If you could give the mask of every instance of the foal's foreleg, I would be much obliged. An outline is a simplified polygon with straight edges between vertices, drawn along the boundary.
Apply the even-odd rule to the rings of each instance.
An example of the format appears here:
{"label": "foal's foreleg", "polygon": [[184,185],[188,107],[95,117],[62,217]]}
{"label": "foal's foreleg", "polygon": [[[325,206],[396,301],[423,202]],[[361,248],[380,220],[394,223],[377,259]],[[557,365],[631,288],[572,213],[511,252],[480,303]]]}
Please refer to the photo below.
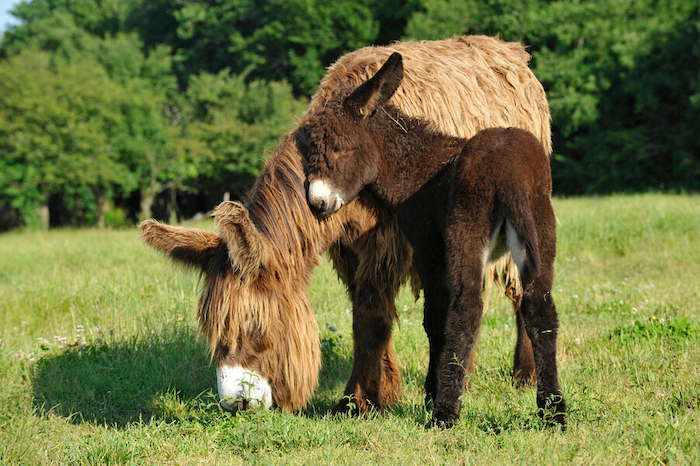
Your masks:
{"label": "foal's foreleg", "polygon": [[425,390],[426,394],[425,403],[426,407],[435,400],[437,389],[439,364],[445,343],[445,323],[450,301],[450,294],[445,282],[445,270],[433,275],[434,280],[423,280],[425,302],[424,307],[424,320],[423,325],[429,340],[429,364],[425,382]]}

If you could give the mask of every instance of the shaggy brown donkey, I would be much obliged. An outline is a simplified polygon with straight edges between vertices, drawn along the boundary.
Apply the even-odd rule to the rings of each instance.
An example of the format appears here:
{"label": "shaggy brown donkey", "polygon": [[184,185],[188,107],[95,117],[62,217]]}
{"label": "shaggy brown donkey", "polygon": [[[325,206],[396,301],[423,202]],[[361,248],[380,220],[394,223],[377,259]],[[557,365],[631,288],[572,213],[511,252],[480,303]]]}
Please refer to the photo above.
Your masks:
{"label": "shaggy brown donkey", "polygon": [[449,304],[426,302],[425,312],[439,313],[435,319],[442,327],[427,328],[431,348],[429,372],[426,382],[427,396],[434,401],[433,421],[450,427],[458,421],[464,384],[465,367],[478,335],[482,314],[482,283],[486,264],[510,251],[516,263],[525,292],[521,304],[521,315],[533,346],[538,379],[537,404],[543,414],[563,425],[566,406],[559,387],[556,362],[557,315],[551,293],[556,244],[554,212],[551,203],[551,175],[549,161],[542,144],[528,131],[512,128],[484,129],[469,140],[443,135],[431,130],[426,122],[406,115],[388,103],[403,78],[402,56],[395,52],[375,75],[348,95],[339,95],[311,118],[303,135],[308,138],[309,176],[308,200],[326,217],[355,198],[365,186],[395,211],[400,227],[415,250],[414,260],[428,300],[433,289],[449,288]]}

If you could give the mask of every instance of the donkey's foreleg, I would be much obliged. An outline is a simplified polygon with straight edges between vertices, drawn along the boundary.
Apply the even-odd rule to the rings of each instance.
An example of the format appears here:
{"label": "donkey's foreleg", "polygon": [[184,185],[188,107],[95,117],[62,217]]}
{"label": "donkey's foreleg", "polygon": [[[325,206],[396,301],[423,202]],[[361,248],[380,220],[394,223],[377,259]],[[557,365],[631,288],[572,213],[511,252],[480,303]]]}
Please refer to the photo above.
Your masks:
{"label": "donkey's foreleg", "polygon": [[452,297],[445,325],[445,344],[440,358],[438,374],[437,389],[434,405],[433,420],[435,424],[450,427],[457,423],[461,408],[461,402],[460,398],[464,389],[464,378],[467,372],[469,358],[475,346],[480,328],[482,315],[482,273],[480,264],[476,267],[471,267],[463,273],[467,279],[462,283],[452,287]]}
{"label": "donkey's foreleg", "polygon": [[373,408],[379,409],[395,401],[400,396],[401,382],[400,371],[392,349],[391,336],[394,318],[396,312],[393,302],[393,296],[387,296],[376,288],[366,284],[357,286],[353,309],[353,327],[354,357],[352,371],[344,392],[344,397],[333,407],[333,412],[348,412],[356,408],[361,414]]}

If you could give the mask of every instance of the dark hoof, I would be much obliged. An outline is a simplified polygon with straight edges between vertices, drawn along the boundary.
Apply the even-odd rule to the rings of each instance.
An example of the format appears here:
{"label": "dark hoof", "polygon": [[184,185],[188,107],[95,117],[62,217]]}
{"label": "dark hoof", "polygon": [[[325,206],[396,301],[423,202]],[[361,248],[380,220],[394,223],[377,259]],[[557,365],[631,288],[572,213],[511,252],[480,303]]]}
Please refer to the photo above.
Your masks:
{"label": "dark hoof", "polygon": [[538,415],[544,420],[546,427],[560,427],[562,431],[566,431],[566,413],[567,409],[565,401],[561,395],[552,395],[545,399],[538,399]]}
{"label": "dark hoof", "polygon": [[357,405],[353,400],[355,399],[350,396],[346,396],[337,403],[332,407],[331,412],[334,415],[340,414],[357,415],[359,414],[359,409]]}
{"label": "dark hoof", "polygon": [[449,409],[448,407],[440,406],[436,406],[433,412],[431,424],[431,427],[437,427],[443,429],[451,428],[458,423],[459,419],[459,415],[461,404],[461,402],[456,409]]}
{"label": "dark hoof", "polygon": [[460,417],[450,417],[445,419],[439,418],[434,415],[431,420],[432,421],[428,424],[427,428],[448,429],[454,427],[457,423]]}

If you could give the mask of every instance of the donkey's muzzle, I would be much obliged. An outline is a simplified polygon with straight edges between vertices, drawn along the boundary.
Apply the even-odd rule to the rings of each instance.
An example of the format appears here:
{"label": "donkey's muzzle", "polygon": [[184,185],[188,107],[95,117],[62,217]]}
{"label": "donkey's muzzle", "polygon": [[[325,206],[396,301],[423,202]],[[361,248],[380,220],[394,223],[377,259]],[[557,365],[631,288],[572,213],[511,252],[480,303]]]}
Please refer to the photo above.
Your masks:
{"label": "donkey's muzzle", "polygon": [[255,371],[248,370],[239,366],[233,367],[223,366],[217,369],[217,385],[221,407],[227,410],[232,411],[244,410],[255,407],[261,407],[269,409],[273,403],[271,387],[266,378]]}

